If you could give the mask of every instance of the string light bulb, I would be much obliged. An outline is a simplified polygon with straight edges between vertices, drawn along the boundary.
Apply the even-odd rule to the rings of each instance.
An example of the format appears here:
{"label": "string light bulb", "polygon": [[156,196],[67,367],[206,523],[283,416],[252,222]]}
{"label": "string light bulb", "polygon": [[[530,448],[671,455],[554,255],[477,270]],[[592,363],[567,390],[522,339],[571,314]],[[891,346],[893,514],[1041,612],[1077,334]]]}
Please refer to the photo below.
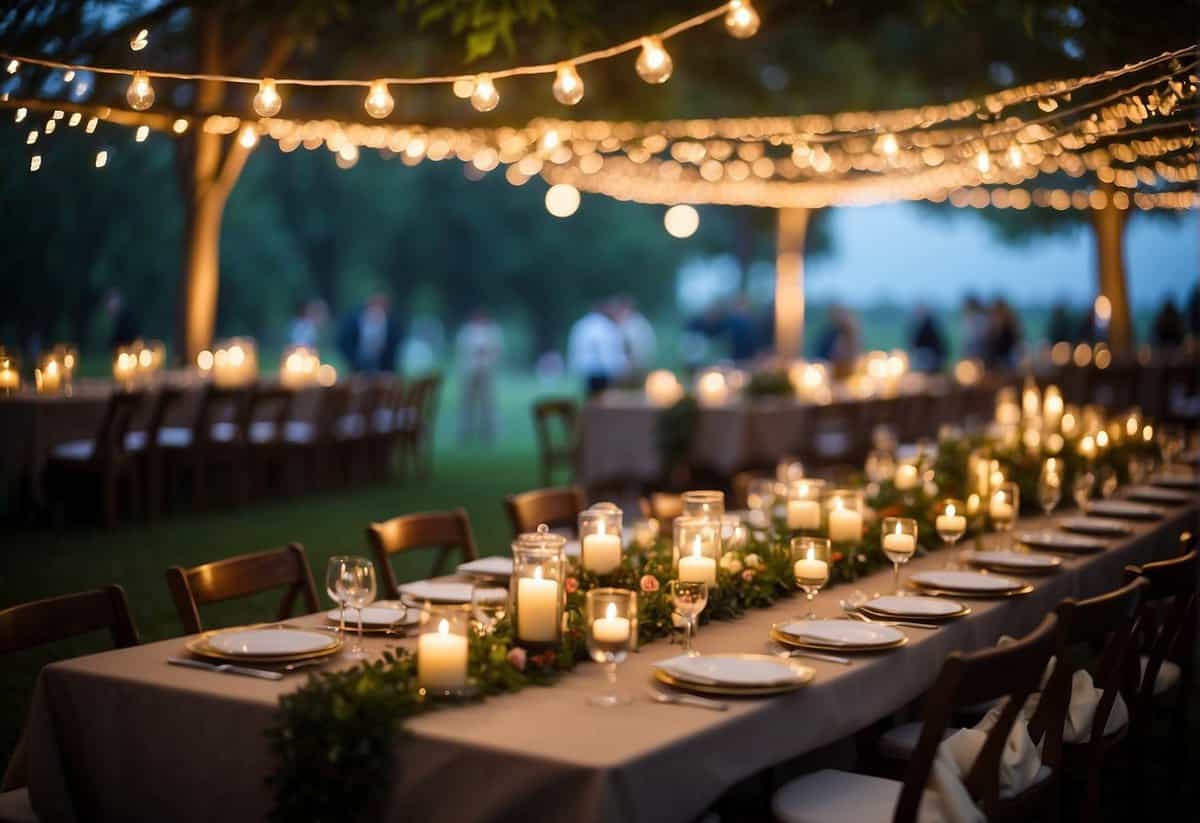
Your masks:
{"label": "string light bulb", "polygon": [[470,98],[473,107],[480,112],[486,112],[495,109],[499,102],[500,96],[489,74],[480,74],[475,80],[474,87]]}
{"label": "string light bulb", "polygon": [[276,88],[275,80],[265,77],[260,83],[256,94],[253,100],[253,108],[260,117],[272,117],[280,111],[282,104],[282,100]]}
{"label": "string light bulb", "polygon": [[573,64],[565,63],[558,67],[555,80],[552,89],[555,99],[561,104],[570,106],[578,103],[584,97],[584,84]]}
{"label": "string light bulb", "polygon": [[8,74],[15,74],[19,68],[20,62],[15,59],[11,59],[6,66],[6,70]]}
{"label": "string light bulb", "polygon": [[148,109],[155,103],[155,94],[148,75],[144,72],[138,71],[134,75],[126,93],[126,98],[131,108],[137,111],[143,111]]}
{"label": "string light bulb", "polygon": [[76,73],[74,70],[67,70],[63,76],[63,80],[65,83],[69,83],[73,81],[75,77]]}
{"label": "string light bulb", "polygon": [[149,134],[149,127],[145,125],[140,125],[135,132],[135,142],[141,143],[145,141]]}
{"label": "string light bulb", "polygon": [[147,29],[141,29],[132,37],[129,44],[131,51],[138,52],[146,48],[148,44],[148,35],[149,33]]}
{"label": "string light bulb", "polygon": [[1009,148],[1007,152],[1007,156],[1010,167],[1015,169],[1021,167],[1024,163],[1024,155],[1020,146],[1014,143]]}
{"label": "string light bulb", "polygon": [[669,207],[664,215],[664,225],[666,230],[671,236],[682,239],[689,237],[695,233],[699,225],[699,213],[693,206],[686,204],[678,204]]}
{"label": "string light bulb", "polygon": [[15,115],[15,122],[20,123],[26,118],[28,111],[26,107],[21,107],[16,110]]}
{"label": "string light bulb", "polygon": [[748,0],[731,0],[728,11],[724,19],[725,26],[732,36],[739,39],[744,39],[754,36],[758,31],[760,24],[760,17]]}
{"label": "string light bulb", "polygon": [[976,154],[975,163],[976,167],[980,173],[985,174],[990,171],[991,165],[990,155],[986,149],[981,149],[977,155]]}
{"label": "string light bulb", "polygon": [[549,213],[555,217],[564,218],[574,214],[580,205],[580,193],[573,185],[560,183],[552,186],[548,189],[545,198],[545,204]]}
{"label": "string light bulb", "polygon": [[368,94],[364,102],[364,108],[371,117],[378,119],[386,118],[394,109],[394,101],[386,84],[381,80],[376,80],[371,83]]}
{"label": "string light bulb", "polygon": [[246,149],[253,149],[258,142],[258,134],[254,127],[249,124],[245,124],[241,129],[238,136],[238,141],[241,146]]}
{"label": "string light bulb", "polygon": [[33,155],[30,160],[30,172],[36,172],[40,169],[42,164],[42,160],[41,155]]}
{"label": "string light bulb", "polygon": [[475,83],[474,78],[457,78],[452,85],[453,94],[460,99],[467,99],[471,97],[475,87]]}
{"label": "string light bulb", "polygon": [[106,166],[108,158],[108,154],[106,150],[101,150],[96,153],[94,164],[96,168],[102,168]]}
{"label": "string light bulb", "polygon": [[645,82],[652,84],[658,84],[665,83],[671,76],[673,69],[673,63],[670,56],[663,47],[661,40],[657,37],[644,37],[641,42],[642,50],[636,62],[636,71]]}

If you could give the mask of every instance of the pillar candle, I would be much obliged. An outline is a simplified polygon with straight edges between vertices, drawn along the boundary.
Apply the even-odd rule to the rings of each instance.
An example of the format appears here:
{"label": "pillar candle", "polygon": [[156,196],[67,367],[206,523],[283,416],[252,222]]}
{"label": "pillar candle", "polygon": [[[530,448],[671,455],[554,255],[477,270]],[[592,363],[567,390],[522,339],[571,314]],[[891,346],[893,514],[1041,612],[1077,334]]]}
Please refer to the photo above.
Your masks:
{"label": "pillar candle", "polygon": [[897,489],[901,491],[907,491],[916,487],[918,483],[919,477],[917,467],[908,463],[902,463],[897,468],[894,477],[894,484]]}
{"label": "pillar candle", "polygon": [[704,556],[701,552],[700,539],[698,534],[691,556],[679,556],[678,580],[685,581],[704,582],[711,586],[716,584],[716,562],[715,558]]}
{"label": "pillar candle", "polygon": [[798,584],[802,586],[817,587],[825,586],[829,579],[828,562],[811,557],[811,549],[808,557],[799,559],[794,564],[794,574]]}
{"label": "pillar candle", "polygon": [[606,617],[593,620],[592,629],[594,641],[601,643],[622,644],[627,643],[630,635],[630,619],[616,616],[617,608],[615,603],[609,603],[606,610]]}
{"label": "pillar candle", "polygon": [[584,535],[581,544],[581,561],[584,569],[602,575],[608,574],[616,570],[621,563],[622,555],[620,537],[616,534],[609,534],[602,531]]}
{"label": "pillar candle", "polygon": [[835,543],[856,543],[861,541],[862,535],[862,518],[859,511],[838,507],[832,509],[829,513],[829,539]]}
{"label": "pillar candle", "polygon": [[1003,494],[997,494],[992,497],[989,507],[989,515],[993,521],[1002,522],[1007,522],[1013,519],[1013,507]]}
{"label": "pillar candle", "polygon": [[820,528],[820,505],[818,501],[802,499],[798,500],[789,500],[787,504],[787,525],[789,529],[797,529],[814,530]]}
{"label": "pillar candle", "polygon": [[518,582],[517,605],[517,629],[518,639],[530,642],[552,642],[558,639],[558,610],[559,590],[558,581],[543,579],[541,567],[535,568],[533,577],[521,577]]}
{"label": "pillar candle", "polygon": [[460,689],[466,685],[468,658],[468,640],[466,636],[450,633],[448,621],[443,619],[439,623],[437,631],[424,633],[418,639],[418,680],[421,686],[437,690],[447,690]]}
{"label": "pillar candle", "polygon": [[915,537],[910,534],[899,532],[885,534],[883,537],[882,546],[885,553],[890,553],[902,555],[911,555],[915,550]]}

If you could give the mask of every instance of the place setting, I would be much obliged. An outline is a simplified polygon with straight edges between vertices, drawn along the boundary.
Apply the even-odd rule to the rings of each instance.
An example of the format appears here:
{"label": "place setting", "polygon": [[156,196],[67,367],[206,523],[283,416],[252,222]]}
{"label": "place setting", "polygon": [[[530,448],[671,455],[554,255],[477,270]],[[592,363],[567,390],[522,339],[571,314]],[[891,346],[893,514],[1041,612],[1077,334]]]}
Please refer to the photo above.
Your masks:
{"label": "place setting", "polygon": [[928,595],[973,598],[1004,598],[1027,594],[1033,590],[1032,585],[1016,578],[980,571],[972,571],[944,569],[940,570],[924,570],[912,574],[909,579],[909,586]]}
{"label": "place setting", "polygon": [[188,640],[185,645],[192,658],[168,657],[168,664],[206,670],[218,673],[239,675],[269,680],[281,680],[285,673],[320,665],[343,650],[343,639],[339,634],[275,625],[264,624],[259,626],[243,627],[204,632]]}
{"label": "place setting", "polygon": [[1123,491],[1125,498],[1137,502],[1170,506],[1176,506],[1188,504],[1194,499],[1193,495],[1177,490],[1151,485],[1134,485],[1125,487]]}
{"label": "place setting", "polygon": [[1164,515],[1162,509],[1141,503],[1115,499],[1105,499],[1095,501],[1089,504],[1086,511],[1089,517],[1101,517],[1122,520],[1152,520],[1161,519]]}
{"label": "place setting", "polygon": [[1014,536],[1018,545],[1064,555],[1090,554],[1103,551],[1108,545],[1106,541],[1088,533],[1077,533],[1070,531],[1045,530],[1017,532]]}
{"label": "place setting", "polygon": [[655,663],[653,671],[654,679],[659,683],[676,689],[726,697],[760,697],[781,694],[801,688],[811,683],[815,677],[815,670],[796,661],[769,654],[730,654],[679,655]]}
{"label": "place setting", "polygon": [[1010,550],[980,550],[967,553],[967,562],[971,565],[1010,574],[1040,575],[1054,573],[1062,567],[1062,558],[1052,554],[1023,551],[1018,548]]}

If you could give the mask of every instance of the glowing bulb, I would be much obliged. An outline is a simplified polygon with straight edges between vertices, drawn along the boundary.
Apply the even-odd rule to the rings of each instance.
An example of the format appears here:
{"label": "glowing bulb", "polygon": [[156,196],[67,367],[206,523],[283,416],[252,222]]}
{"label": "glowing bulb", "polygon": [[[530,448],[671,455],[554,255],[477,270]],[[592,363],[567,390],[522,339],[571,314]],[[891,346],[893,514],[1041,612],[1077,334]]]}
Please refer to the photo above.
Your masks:
{"label": "glowing bulb", "polygon": [[238,142],[243,148],[250,149],[254,148],[258,141],[258,133],[252,125],[247,124],[239,131]]}
{"label": "glowing bulb", "polygon": [[475,87],[475,82],[473,78],[460,78],[455,80],[452,87],[454,95],[460,99],[467,99],[471,97]]}
{"label": "glowing bulb", "polygon": [[645,82],[652,84],[660,84],[666,82],[671,76],[673,69],[673,63],[669,55],[663,47],[660,39],[655,37],[646,37],[641,40],[642,50],[636,62],[636,71]]}
{"label": "glowing bulb", "polygon": [[107,151],[101,150],[97,152],[95,159],[95,168],[102,168],[106,166],[108,157]]}
{"label": "glowing bulb", "polygon": [[1024,156],[1021,149],[1017,144],[1013,144],[1008,149],[1007,154],[1009,165],[1014,169],[1022,166],[1024,162]]}
{"label": "glowing bulb", "polygon": [[693,206],[685,204],[678,204],[668,208],[664,216],[664,226],[670,235],[677,238],[687,238],[695,233],[699,225],[699,214]]}
{"label": "glowing bulb", "polygon": [[878,150],[887,156],[891,157],[897,154],[899,148],[897,139],[894,134],[886,134],[878,141]]}
{"label": "glowing bulb", "polygon": [[44,127],[45,133],[48,135],[54,133],[56,129],[57,125],[56,121],[52,119],[52,120],[47,121]]}
{"label": "glowing bulb", "polygon": [[214,356],[212,351],[208,350],[203,350],[197,354],[197,366],[202,371],[208,371],[212,369],[214,362]]}
{"label": "glowing bulb", "polygon": [[394,107],[394,101],[385,82],[379,80],[372,82],[367,96],[364,102],[364,106],[368,114],[373,118],[380,119],[387,117],[392,111]]}
{"label": "glowing bulb", "polygon": [[130,41],[130,47],[132,51],[137,52],[143,50],[148,44],[148,29],[142,29],[133,36]]}
{"label": "glowing bulb", "polygon": [[183,134],[187,129],[189,124],[187,120],[183,118],[178,118],[173,122],[172,127],[173,132],[177,134]]}
{"label": "glowing bulb", "polygon": [[545,198],[545,205],[550,214],[557,217],[564,218],[574,214],[580,205],[580,193],[574,186],[567,184],[556,184],[548,189]]}
{"label": "glowing bulb", "polygon": [[155,103],[155,94],[148,76],[143,72],[135,72],[134,76],[126,93],[126,99],[133,110],[142,111],[149,109]]}
{"label": "glowing bulb", "polygon": [[7,65],[6,69],[9,74],[15,74],[20,66],[19,62],[15,59],[11,59]]}
{"label": "glowing bulb", "polygon": [[74,112],[71,116],[68,121],[68,126],[73,127],[78,126],[82,119],[82,115],[78,112]]}
{"label": "glowing bulb", "polygon": [[69,70],[64,73],[63,78],[63,82],[69,83],[73,81],[76,74],[74,70]]}
{"label": "glowing bulb", "polygon": [[471,96],[471,103],[476,110],[483,112],[493,110],[498,105],[500,97],[496,88],[489,75],[481,74],[476,78]]}
{"label": "glowing bulb", "polygon": [[281,110],[282,100],[276,89],[274,79],[266,78],[261,81],[257,92],[253,100],[253,107],[256,113],[263,117],[272,117]]}
{"label": "glowing bulb", "polygon": [[28,111],[26,107],[21,107],[16,110],[15,115],[15,122],[20,123],[26,118]]}
{"label": "glowing bulb", "polygon": [[135,141],[140,143],[145,141],[149,134],[149,127],[145,125],[140,125],[135,132]]}
{"label": "glowing bulb", "polygon": [[739,39],[751,38],[758,30],[760,25],[760,17],[748,0],[731,0],[728,11],[724,19],[725,26],[732,36]]}
{"label": "glowing bulb", "polygon": [[35,129],[28,132],[26,141],[27,145],[32,145],[37,142],[40,135],[39,131]]}
{"label": "glowing bulb", "polygon": [[359,156],[359,150],[353,143],[345,143],[338,151],[335,160],[336,165],[342,169],[350,169],[358,162]]}
{"label": "glowing bulb", "polygon": [[30,162],[30,172],[36,172],[41,168],[41,164],[42,160],[40,155],[32,155]]}
{"label": "glowing bulb", "polygon": [[560,144],[560,138],[558,132],[554,129],[549,129],[543,135],[540,142],[540,149],[548,154],[554,151]]}
{"label": "glowing bulb", "polygon": [[584,84],[573,64],[562,64],[558,68],[555,80],[552,89],[555,99],[563,105],[576,105],[584,96]]}
{"label": "glowing bulb", "polygon": [[976,155],[975,164],[979,172],[985,174],[990,170],[991,166],[990,156],[986,150],[982,150]]}
{"label": "glowing bulb", "polygon": [[88,121],[85,127],[85,131],[89,134],[94,133],[99,122],[97,117],[91,117]]}

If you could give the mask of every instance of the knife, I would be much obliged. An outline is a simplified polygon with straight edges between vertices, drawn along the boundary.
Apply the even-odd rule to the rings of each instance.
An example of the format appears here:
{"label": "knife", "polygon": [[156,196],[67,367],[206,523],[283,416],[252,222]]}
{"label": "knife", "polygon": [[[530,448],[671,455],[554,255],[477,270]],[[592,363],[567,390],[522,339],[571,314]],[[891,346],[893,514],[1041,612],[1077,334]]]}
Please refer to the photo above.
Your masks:
{"label": "knife", "polygon": [[216,664],[193,659],[177,658],[168,658],[168,664],[205,670],[219,673],[240,675],[275,681],[283,679],[283,674],[279,672],[230,664]]}

